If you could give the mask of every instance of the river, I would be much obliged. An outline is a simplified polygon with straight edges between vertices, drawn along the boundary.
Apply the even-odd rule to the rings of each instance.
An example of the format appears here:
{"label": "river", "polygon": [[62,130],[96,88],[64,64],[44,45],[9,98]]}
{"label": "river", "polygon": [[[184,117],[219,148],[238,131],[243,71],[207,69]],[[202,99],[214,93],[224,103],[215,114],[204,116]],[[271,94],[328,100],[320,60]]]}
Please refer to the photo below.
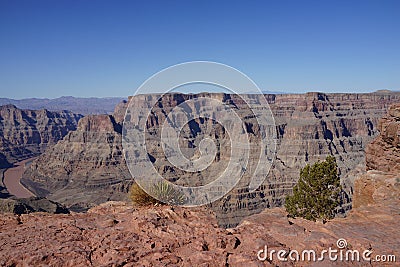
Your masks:
{"label": "river", "polygon": [[9,193],[19,198],[26,198],[30,197],[35,195],[34,194],[25,188],[20,182],[26,166],[30,164],[35,158],[31,158],[19,162],[14,164],[15,167],[10,168],[5,171],[4,174],[4,184],[7,189]]}

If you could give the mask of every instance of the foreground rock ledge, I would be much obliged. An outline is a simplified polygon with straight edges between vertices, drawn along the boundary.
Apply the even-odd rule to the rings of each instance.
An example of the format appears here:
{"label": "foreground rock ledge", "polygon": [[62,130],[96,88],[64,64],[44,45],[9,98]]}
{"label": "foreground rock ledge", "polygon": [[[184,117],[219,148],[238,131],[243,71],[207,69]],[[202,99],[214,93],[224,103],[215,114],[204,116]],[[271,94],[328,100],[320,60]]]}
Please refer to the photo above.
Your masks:
{"label": "foreground rock ledge", "polygon": [[[283,209],[275,208],[250,217],[236,228],[227,230],[218,228],[213,214],[204,208],[189,209],[176,207],[163,206],[136,208],[122,202],[108,202],[91,209],[88,213],[56,214],[36,213],[20,215],[7,214],[0,219],[0,266],[36,266],[40,265],[61,266],[234,266],[291,266],[306,263],[280,262],[275,259],[271,262],[266,261],[262,262],[257,259],[257,252],[266,245],[271,249],[298,249],[313,249],[319,251],[330,246],[335,249],[337,238],[345,238],[353,249],[373,248],[374,252],[384,254],[397,254],[400,250],[400,238],[399,227],[400,215],[399,202],[390,201],[379,205],[367,205],[353,210],[348,218],[339,218],[325,224],[312,222],[301,219],[288,219]],[[337,265],[365,266],[366,262],[352,263],[337,262]],[[323,262],[318,266],[336,265],[330,262]]]}

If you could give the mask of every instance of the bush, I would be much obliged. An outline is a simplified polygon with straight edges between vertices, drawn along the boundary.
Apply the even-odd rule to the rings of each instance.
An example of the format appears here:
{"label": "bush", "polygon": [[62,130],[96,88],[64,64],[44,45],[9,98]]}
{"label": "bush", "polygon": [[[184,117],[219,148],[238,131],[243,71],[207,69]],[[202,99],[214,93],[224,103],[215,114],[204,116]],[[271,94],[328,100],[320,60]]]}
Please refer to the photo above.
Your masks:
{"label": "bush", "polygon": [[154,198],[148,194],[136,183],[132,185],[129,196],[133,203],[139,205],[148,205],[157,203],[161,204],[163,203],[173,205],[179,205],[184,204],[185,200],[183,193],[179,192],[172,186],[167,182],[163,181],[153,185],[150,189],[150,193],[157,198]]}
{"label": "bush", "polygon": [[302,217],[309,220],[321,219],[324,221],[331,219],[335,216],[335,208],[340,204],[339,195],[341,190],[340,179],[337,173],[337,165],[334,156],[328,156],[325,161],[319,161],[310,166],[307,164],[300,172],[300,178],[297,184],[293,189],[293,194],[286,197],[285,207],[290,217]]}

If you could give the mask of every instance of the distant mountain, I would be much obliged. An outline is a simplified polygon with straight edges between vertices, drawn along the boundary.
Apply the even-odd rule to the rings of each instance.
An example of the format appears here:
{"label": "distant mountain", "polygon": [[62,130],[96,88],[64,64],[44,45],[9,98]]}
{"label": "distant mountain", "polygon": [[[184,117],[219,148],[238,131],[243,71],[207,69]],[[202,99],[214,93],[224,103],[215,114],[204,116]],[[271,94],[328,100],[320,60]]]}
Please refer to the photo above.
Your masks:
{"label": "distant mountain", "polygon": [[[278,95],[283,94],[288,94],[288,92],[274,91],[262,90],[260,91],[264,94],[274,94]],[[257,91],[249,91],[245,93],[252,94],[258,94],[261,92]]]}
{"label": "distant mountain", "polygon": [[20,100],[4,98],[0,98],[0,105],[12,104],[21,109],[26,109],[37,110],[46,109],[52,111],[57,111],[68,110],[72,112],[81,114],[85,115],[90,114],[111,114],[113,111],[115,106],[125,98],[119,97],[113,97],[97,98],[93,97],[89,98],[80,98],[69,96],[64,96],[62,97],[53,99],[41,98],[29,98]]}
{"label": "distant mountain", "polygon": [[287,92],[273,91],[262,90],[262,93],[265,94],[289,94]]}

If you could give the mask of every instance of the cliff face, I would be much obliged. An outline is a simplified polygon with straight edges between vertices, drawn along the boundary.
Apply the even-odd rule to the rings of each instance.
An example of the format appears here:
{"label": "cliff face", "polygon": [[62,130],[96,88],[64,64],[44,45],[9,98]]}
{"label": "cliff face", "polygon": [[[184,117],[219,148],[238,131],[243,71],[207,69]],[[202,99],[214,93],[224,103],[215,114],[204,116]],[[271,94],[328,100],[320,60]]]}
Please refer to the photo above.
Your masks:
{"label": "cliff face", "polygon": [[217,212],[217,217],[230,226],[234,226],[237,221],[230,219],[231,214],[242,219],[251,214],[258,212],[267,207],[282,206],[285,195],[291,192],[299,176],[299,170],[307,164],[324,159],[331,154],[335,156],[340,170],[343,186],[346,192],[343,196],[343,209],[348,210],[351,206],[354,179],[362,172],[365,158],[365,147],[378,133],[378,121],[386,112],[390,105],[400,101],[400,93],[387,94],[383,93],[361,94],[334,94],[308,93],[304,95],[268,95],[268,101],[273,112],[278,131],[278,144],[276,160],[273,167],[264,183],[256,193],[248,193],[246,189],[237,188],[218,203],[213,204]]}
{"label": "cliff face", "polygon": [[24,174],[21,182],[37,195],[46,197],[66,205],[71,209],[77,211],[88,208],[96,204],[112,199],[124,199],[128,186],[132,180],[123,158],[121,140],[121,125],[117,123],[111,115],[88,115],[81,119],[76,130],[68,133],[65,138],[49,149],[30,165],[30,167]]}
{"label": "cliff face", "polygon": [[390,107],[388,114],[381,119],[378,126],[381,133],[381,135],[376,139],[367,147],[366,154],[366,160],[367,170],[377,170],[385,172],[394,173],[400,173],[400,104],[398,104]]}
{"label": "cliff face", "polygon": [[400,135],[400,104],[395,104],[390,107],[387,113],[379,122],[380,135],[369,144],[366,149],[366,165],[367,173],[357,178],[355,182],[355,188],[353,206],[357,207],[369,205],[374,205],[387,206],[391,207],[399,204],[393,203],[393,200],[399,200],[400,190],[400,143],[399,139]]}
{"label": "cliff face", "polygon": [[68,111],[56,112],[52,112],[45,110],[21,110],[12,105],[0,106],[0,168],[8,167],[12,163],[26,158],[36,156],[44,151],[47,146],[52,145],[63,138],[68,132],[76,129],[77,123],[82,116]]}
{"label": "cliff face", "polygon": [[[332,154],[336,157],[347,194],[343,194],[344,202],[350,203],[354,178],[362,169],[365,145],[378,134],[378,119],[384,115],[390,104],[400,101],[400,93],[382,93],[366,94],[333,94],[311,93],[299,95],[266,95],[275,118],[278,135],[277,155],[274,165],[262,186],[256,192],[248,193],[246,175],[241,183],[225,197],[211,205],[216,213],[220,224],[226,227],[233,226],[249,215],[259,212],[265,208],[282,205],[285,195],[290,193],[299,176],[299,170],[307,164]],[[117,106],[113,117],[93,116],[81,121],[77,131],[69,133],[64,139],[34,162],[22,181],[35,192],[40,192],[53,200],[80,208],[101,202],[107,199],[120,200],[130,181],[130,176],[122,156],[120,127],[125,113],[126,102]],[[222,127],[209,120],[196,120],[183,128],[181,145],[185,147],[196,146],[201,138],[206,134],[220,144],[219,154],[213,165],[204,172],[196,173],[186,173],[173,166],[164,159],[161,148],[155,143],[148,146],[150,156],[157,160],[154,165],[163,176],[179,184],[189,180],[204,184],[223,171],[230,156],[227,135]],[[211,94],[195,95],[173,94],[161,99],[148,119],[149,132],[158,135],[162,124],[168,114],[174,107],[187,100],[199,96],[207,96],[220,99],[238,111],[246,124],[250,139],[258,137],[258,129],[254,127],[240,99],[226,94]],[[148,105],[148,99],[157,96],[136,96],[131,99],[137,105]],[[93,129],[90,125],[100,125]],[[343,208],[350,208],[349,204]]]}

